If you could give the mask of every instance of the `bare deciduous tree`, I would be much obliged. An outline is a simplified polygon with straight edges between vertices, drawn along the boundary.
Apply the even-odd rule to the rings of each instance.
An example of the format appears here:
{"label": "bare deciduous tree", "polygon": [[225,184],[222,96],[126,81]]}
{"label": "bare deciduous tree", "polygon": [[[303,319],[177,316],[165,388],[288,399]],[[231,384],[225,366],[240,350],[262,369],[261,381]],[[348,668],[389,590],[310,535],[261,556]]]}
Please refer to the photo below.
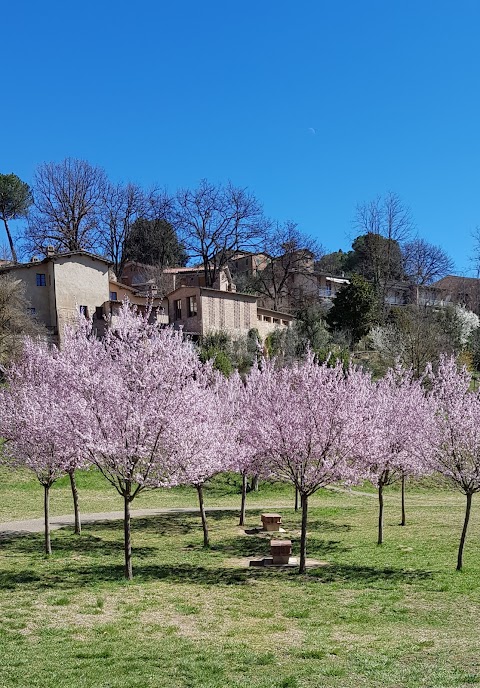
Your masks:
{"label": "bare deciduous tree", "polygon": [[27,250],[45,254],[47,246],[51,245],[58,251],[97,250],[99,245],[99,231],[101,220],[100,210],[105,193],[107,179],[103,169],[91,165],[87,161],[68,158],[59,163],[44,163],[38,167],[34,180],[34,204],[25,237]]}
{"label": "bare deciduous tree", "polygon": [[195,190],[185,189],[179,190],[175,196],[171,216],[167,218],[174,226],[191,259],[199,261],[203,267],[206,285],[210,287],[215,283],[219,270],[226,262],[233,252],[240,250],[251,250],[257,245],[265,222],[261,206],[255,197],[244,188],[234,187],[230,182],[225,186],[213,184],[204,179]]}
{"label": "bare deciduous tree", "polygon": [[[398,247],[408,240],[413,228],[413,222],[409,208],[402,202],[398,195],[389,191],[384,197],[380,196],[369,202],[357,206],[354,222],[354,226],[359,235],[366,235],[370,240],[365,242],[365,248],[368,252],[374,283],[381,304],[385,308],[385,298],[392,283],[398,278],[397,271],[397,259]],[[378,238],[386,239],[382,241]]]}
{"label": "bare deciduous tree", "polygon": [[446,275],[453,270],[453,262],[446,252],[439,246],[432,244],[421,238],[417,238],[412,241],[406,243],[403,247],[404,268],[406,276],[415,284],[422,286],[430,283]]}
{"label": "bare deciduous tree", "polygon": [[317,300],[316,278],[313,271],[314,263],[324,251],[316,240],[300,231],[295,223],[287,222],[283,224],[277,223],[271,226],[265,235],[261,249],[262,263],[250,280],[250,285],[253,291],[259,295],[268,299],[273,309],[278,310],[285,299],[294,310],[308,300],[308,295],[312,296]]}
{"label": "bare deciduous tree", "polygon": [[104,254],[112,261],[115,274],[120,275],[125,259],[125,248],[130,237],[133,225],[141,218],[146,217],[151,210],[154,192],[146,193],[137,185],[132,183],[124,184],[120,183],[116,184],[106,183],[101,201],[101,209],[102,227],[100,235],[100,244]]}
{"label": "bare deciduous tree", "polygon": [[471,234],[474,241],[473,252],[470,260],[474,274],[474,278],[480,279],[480,226],[477,226]]}

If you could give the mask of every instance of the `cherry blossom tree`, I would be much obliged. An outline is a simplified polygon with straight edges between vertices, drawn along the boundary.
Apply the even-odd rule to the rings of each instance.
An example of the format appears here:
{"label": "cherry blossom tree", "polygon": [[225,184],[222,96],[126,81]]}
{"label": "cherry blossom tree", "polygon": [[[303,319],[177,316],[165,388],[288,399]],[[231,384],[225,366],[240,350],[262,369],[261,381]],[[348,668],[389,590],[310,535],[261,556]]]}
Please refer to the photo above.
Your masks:
{"label": "cherry blossom tree", "polygon": [[204,504],[203,487],[205,482],[220,472],[231,469],[234,464],[234,455],[235,439],[233,434],[234,422],[234,410],[226,403],[228,396],[224,393],[228,383],[224,376],[213,370],[208,363],[205,371],[198,371],[195,379],[190,380],[181,392],[182,400],[173,423],[169,426],[170,430],[170,441],[167,452],[170,464],[170,484],[185,484],[194,486],[198,495],[203,532],[203,547],[210,547],[208,526]]}
{"label": "cherry blossom tree", "polygon": [[431,446],[428,440],[430,431],[434,421],[433,406],[425,394],[422,381],[414,378],[412,370],[407,370],[398,365],[387,371],[386,375],[376,383],[375,392],[371,399],[372,405],[372,414],[376,416],[375,430],[370,439],[367,459],[368,463],[368,477],[378,490],[379,511],[378,516],[378,535],[377,544],[383,544],[383,513],[384,509],[383,492],[385,487],[399,481],[403,481],[406,475],[423,475],[427,469],[427,457]]}
{"label": "cherry blossom tree", "polygon": [[230,469],[240,473],[242,478],[241,501],[239,525],[245,526],[246,500],[249,477],[258,479],[268,477],[268,469],[264,458],[258,454],[257,448],[245,438],[250,434],[252,420],[247,412],[251,403],[255,399],[257,392],[252,378],[247,386],[241,376],[236,371],[224,384],[222,390],[225,408],[229,408],[229,430],[232,446],[232,458],[230,462]]}
{"label": "cherry blossom tree", "polygon": [[363,466],[359,461],[365,454],[365,446],[371,426],[370,405],[372,386],[370,376],[353,367],[346,374],[340,363],[334,367],[316,364],[313,355],[308,355],[306,361],[276,370],[272,362],[265,362],[261,369],[252,369],[246,385],[252,388],[249,407],[250,430],[246,438],[267,461],[271,475],[280,480],[293,483],[301,495],[302,516],[299,571],[304,574],[306,566],[306,553],[308,498],[320,488],[339,481],[356,482],[363,476]]}
{"label": "cherry blossom tree", "polygon": [[49,515],[50,488],[58,478],[68,473],[70,477],[74,499],[76,532],[80,533],[80,522],[77,493],[73,471],[85,461],[83,449],[66,415],[69,404],[69,388],[59,385],[58,366],[58,352],[47,348],[42,342],[26,339],[22,357],[6,371],[7,386],[0,391],[0,432],[4,439],[3,461],[12,466],[25,467],[33,471],[44,490],[45,550],[47,555],[51,554]]}
{"label": "cherry blossom tree", "polygon": [[465,367],[459,369],[454,357],[442,357],[436,373],[430,372],[433,383],[431,395],[436,404],[436,434],[433,439],[434,453],[432,460],[432,467],[447,479],[454,487],[466,496],[466,508],[463,527],[459,545],[456,570],[461,570],[463,565],[463,553],[470,516],[473,495],[480,490],[480,398],[478,392],[471,391],[471,377]]}
{"label": "cherry blossom tree", "polygon": [[179,429],[175,420],[185,400],[182,392],[198,373],[200,365],[192,345],[182,339],[181,333],[168,329],[161,330],[154,324],[149,323],[149,314],[135,313],[125,301],[119,314],[110,325],[103,340],[99,341],[92,336],[87,326],[67,333],[63,355],[64,383],[73,391],[70,417],[78,419],[77,430],[92,462],[122,497],[124,502],[124,545],[126,578],[132,579],[131,503],[143,490],[171,486],[171,463],[170,456],[172,427]]}

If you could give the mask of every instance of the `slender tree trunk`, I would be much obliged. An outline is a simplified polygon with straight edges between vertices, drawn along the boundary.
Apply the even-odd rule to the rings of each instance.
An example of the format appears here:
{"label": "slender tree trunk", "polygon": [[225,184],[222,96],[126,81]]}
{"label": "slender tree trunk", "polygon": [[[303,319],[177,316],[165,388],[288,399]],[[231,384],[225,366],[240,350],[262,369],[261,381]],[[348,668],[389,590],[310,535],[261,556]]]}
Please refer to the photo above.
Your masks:
{"label": "slender tree trunk", "polygon": [[378,515],[378,537],[377,544],[380,545],[383,543],[383,511],[384,507],[383,496],[383,484],[380,484],[378,487],[379,512]]}
{"label": "slender tree trunk", "polygon": [[406,477],[404,473],[402,473],[401,486],[401,510],[402,516],[400,525],[405,527],[406,523],[405,502],[405,487]]}
{"label": "slender tree trunk", "polygon": [[7,221],[4,217],[3,220],[10,248],[13,262],[18,262],[17,257],[16,251],[15,250],[12,236],[10,232],[9,226]]}
{"label": "slender tree trunk", "polygon": [[308,495],[301,493],[302,516],[301,529],[300,554],[300,560],[299,573],[305,573],[306,567],[306,552],[307,530],[308,499]]}
{"label": "slender tree trunk", "polygon": [[75,534],[80,535],[81,533],[81,524],[79,508],[79,498],[76,483],[74,470],[69,472],[70,482],[73,500],[74,508],[75,527],[74,530]]}
{"label": "slender tree trunk", "polygon": [[297,512],[299,507],[299,494],[298,487],[295,487],[295,503],[294,508],[296,513]]}
{"label": "slender tree trunk", "polygon": [[130,511],[131,497],[131,485],[129,481],[127,481],[126,488],[124,495],[124,542],[125,564],[124,572],[127,579],[132,580],[133,579],[132,560],[131,529],[131,515]]}
{"label": "slender tree trunk", "polygon": [[242,485],[241,504],[240,517],[239,522],[239,526],[245,526],[246,497],[247,489],[248,482],[247,475],[242,473]]}
{"label": "slender tree trunk", "polygon": [[259,488],[259,479],[258,475],[254,475],[252,478],[252,491],[258,492]]}
{"label": "slender tree trunk", "polygon": [[51,555],[52,551],[51,546],[50,534],[49,511],[49,497],[50,485],[44,485],[44,530],[45,552],[47,555]]}
{"label": "slender tree trunk", "polygon": [[456,570],[461,570],[463,563],[463,552],[465,541],[470,515],[472,499],[473,494],[469,493],[466,496],[467,501],[466,504],[466,509],[464,523],[460,541],[458,553]]}
{"label": "slender tree trunk", "polygon": [[206,549],[210,546],[209,537],[208,526],[206,518],[204,503],[203,494],[203,489],[201,484],[196,485],[199,501],[199,505],[202,523],[203,533],[203,545]]}

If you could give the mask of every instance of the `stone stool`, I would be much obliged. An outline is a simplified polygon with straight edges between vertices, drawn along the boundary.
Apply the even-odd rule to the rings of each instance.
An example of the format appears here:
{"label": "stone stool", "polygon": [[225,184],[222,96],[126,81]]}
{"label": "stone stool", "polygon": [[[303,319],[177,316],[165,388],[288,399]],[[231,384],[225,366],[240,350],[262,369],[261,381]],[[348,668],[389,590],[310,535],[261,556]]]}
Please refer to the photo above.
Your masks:
{"label": "stone stool", "polygon": [[272,558],[272,565],[284,565],[289,563],[290,555],[291,557],[292,545],[291,540],[271,540],[270,547],[270,551]]}
{"label": "stone stool", "polygon": [[264,531],[272,532],[279,531],[281,526],[281,515],[274,513],[265,513],[261,515],[261,519]]}

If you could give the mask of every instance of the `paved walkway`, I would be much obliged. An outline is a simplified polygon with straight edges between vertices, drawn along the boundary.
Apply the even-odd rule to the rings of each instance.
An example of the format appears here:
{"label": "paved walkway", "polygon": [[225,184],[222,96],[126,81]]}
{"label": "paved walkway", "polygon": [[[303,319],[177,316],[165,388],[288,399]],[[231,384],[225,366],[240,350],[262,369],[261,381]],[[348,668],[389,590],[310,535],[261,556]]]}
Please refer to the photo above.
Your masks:
{"label": "paved walkway", "polygon": [[[44,522],[43,518],[22,520],[0,523],[0,537],[33,533],[44,532]],[[198,507],[174,508],[139,509],[131,511],[131,517],[135,518],[162,515],[188,513],[199,513]],[[123,511],[115,511],[111,512],[105,512],[81,514],[82,525],[95,522],[121,520],[125,517]],[[74,525],[74,518],[73,514],[62,516],[54,516],[50,518],[50,530],[57,530],[61,528]],[[369,493],[331,486],[329,490],[341,492],[346,492],[352,496],[376,498],[376,493]],[[293,504],[284,505],[267,506],[255,505],[247,506],[247,510],[277,511],[283,509],[291,509]],[[231,507],[222,506],[205,508],[206,512],[225,511],[239,512],[239,507]]]}
{"label": "paved walkway", "polygon": [[[44,528],[44,518],[37,518],[18,521],[0,523],[0,537],[10,535],[19,535],[23,534],[43,532]],[[199,508],[186,507],[188,508],[170,508],[140,509],[131,511],[131,517],[135,518],[160,515],[188,513],[195,513],[199,514]],[[101,512],[97,513],[81,514],[81,519],[82,525],[90,523],[106,521],[122,520],[124,516],[123,511],[114,511],[112,512]],[[63,516],[54,516],[50,518],[50,526],[51,530],[57,530],[61,528],[74,525],[74,516],[71,514]],[[290,508],[292,505],[269,506],[253,505],[246,510],[276,510]],[[239,507],[210,507],[205,509],[207,513],[217,511],[226,511],[239,512]]]}

